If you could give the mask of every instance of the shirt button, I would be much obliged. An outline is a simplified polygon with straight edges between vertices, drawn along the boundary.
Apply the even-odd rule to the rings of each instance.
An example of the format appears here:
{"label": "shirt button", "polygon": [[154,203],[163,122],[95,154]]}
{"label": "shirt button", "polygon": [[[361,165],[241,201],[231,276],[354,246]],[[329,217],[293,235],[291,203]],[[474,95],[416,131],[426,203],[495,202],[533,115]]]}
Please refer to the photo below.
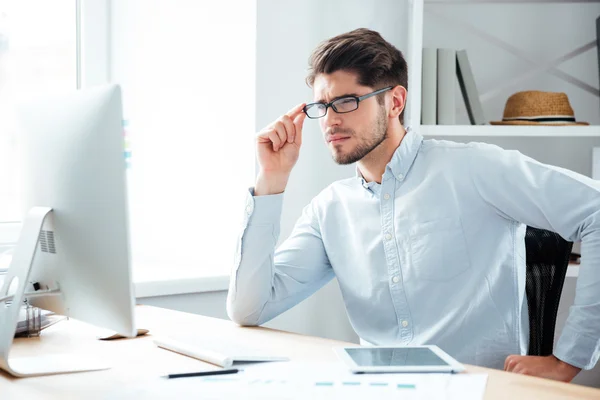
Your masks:
{"label": "shirt button", "polygon": [[384,196],[384,198],[385,200],[389,200],[390,198],[390,194],[386,193]]}
{"label": "shirt button", "polygon": [[402,322],[402,326],[405,327],[407,327],[409,324],[407,320],[403,320]]}
{"label": "shirt button", "polygon": [[403,180],[404,176],[403,174],[398,174],[397,178],[400,180]]}
{"label": "shirt button", "polygon": [[387,240],[391,240],[392,237],[391,234],[390,235],[389,233],[385,235],[385,239]]}
{"label": "shirt button", "polygon": [[394,276],[392,279],[393,284],[394,283],[398,283],[400,279],[398,276]]}

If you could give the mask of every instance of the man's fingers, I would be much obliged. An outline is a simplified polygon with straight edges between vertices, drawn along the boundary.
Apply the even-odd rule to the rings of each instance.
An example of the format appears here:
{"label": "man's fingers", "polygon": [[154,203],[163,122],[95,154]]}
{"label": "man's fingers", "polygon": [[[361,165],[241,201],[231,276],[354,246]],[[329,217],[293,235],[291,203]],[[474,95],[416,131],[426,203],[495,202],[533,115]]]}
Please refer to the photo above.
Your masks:
{"label": "man's fingers", "polygon": [[306,103],[302,103],[297,105],[273,123],[260,132],[258,136],[258,141],[264,143],[271,141],[273,144],[273,150],[278,151],[286,142],[291,143],[297,142],[301,144],[301,133],[304,120],[306,116],[302,110]]}
{"label": "man's fingers", "polygon": [[295,126],[292,120],[289,116],[285,115],[280,118],[280,120],[283,124],[285,127],[287,139],[288,144],[289,143],[293,143],[295,135]]}
{"label": "man's fingers", "polygon": [[[276,132],[280,140],[279,148],[283,147],[287,140],[287,134],[285,126],[282,121],[278,121],[274,124],[273,128]],[[277,151],[277,149],[274,150]]]}
{"label": "man's fingers", "polygon": [[303,124],[306,117],[306,114],[302,112],[302,113],[298,114],[294,119],[293,122],[295,129],[295,135],[294,142],[298,143],[300,145],[302,142],[302,138]]}
{"label": "man's fingers", "polygon": [[269,130],[268,136],[271,141],[273,144],[273,150],[276,151],[277,151],[281,143],[282,143],[276,130],[271,130],[270,132]]}
{"label": "man's fingers", "polygon": [[300,113],[304,114],[303,111],[303,109],[306,104],[307,103],[300,103],[288,111],[285,115],[286,115],[292,119],[293,119]]}
{"label": "man's fingers", "polygon": [[508,372],[512,372],[515,366],[516,362],[513,356],[508,356],[505,361],[505,363],[504,370]]}

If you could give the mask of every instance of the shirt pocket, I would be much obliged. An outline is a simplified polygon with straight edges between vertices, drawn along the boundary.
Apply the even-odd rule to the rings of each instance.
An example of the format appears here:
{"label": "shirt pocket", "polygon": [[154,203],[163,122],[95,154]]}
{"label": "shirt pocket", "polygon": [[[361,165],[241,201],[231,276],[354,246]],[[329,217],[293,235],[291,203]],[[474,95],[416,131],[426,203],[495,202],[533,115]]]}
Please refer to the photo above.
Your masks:
{"label": "shirt pocket", "polygon": [[411,259],[415,277],[419,279],[434,281],[447,281],[454,278],[470,269],[470,262],[468,254],[466,241],[460,220],[456,218],[444,218],[420,224],[412,228],[410,232]]}

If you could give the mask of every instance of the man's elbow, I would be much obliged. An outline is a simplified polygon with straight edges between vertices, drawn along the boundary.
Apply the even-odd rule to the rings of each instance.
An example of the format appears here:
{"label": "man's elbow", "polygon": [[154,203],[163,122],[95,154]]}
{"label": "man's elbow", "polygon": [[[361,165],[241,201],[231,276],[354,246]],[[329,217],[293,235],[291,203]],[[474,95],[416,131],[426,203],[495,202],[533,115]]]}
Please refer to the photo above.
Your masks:
{"label": "man's elbow", "polygon": [[227,304],[227,314],[230,320],[237,324],[241,326],[259,326],[259,318],[256,313],[251,313],[244,307],[239,304],[236,304],[236,302],[228,301]]}

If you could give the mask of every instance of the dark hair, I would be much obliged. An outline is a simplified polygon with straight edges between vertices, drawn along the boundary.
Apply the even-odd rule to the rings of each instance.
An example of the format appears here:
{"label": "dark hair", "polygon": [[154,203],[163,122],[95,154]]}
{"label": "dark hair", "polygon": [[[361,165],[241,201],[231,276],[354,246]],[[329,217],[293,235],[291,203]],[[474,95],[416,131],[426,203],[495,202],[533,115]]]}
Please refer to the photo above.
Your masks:
{"label": "dark hair", "polygon": [[[402,54],[398,49],[388,42],[377,32],[364,28],[360,28],[331,38],[319,44],[309,58],[309,73],[306,79],[307,84],[312,87],[317,74],[329,74],[341,70],[356,73],[360,85],[378,89],[388,86],[395,86],[400,85],[408,90],[407,64]],[[398,118],[403,124],[404,109]],[[383,104],[383,98],[378,96],[379,103]]]}

